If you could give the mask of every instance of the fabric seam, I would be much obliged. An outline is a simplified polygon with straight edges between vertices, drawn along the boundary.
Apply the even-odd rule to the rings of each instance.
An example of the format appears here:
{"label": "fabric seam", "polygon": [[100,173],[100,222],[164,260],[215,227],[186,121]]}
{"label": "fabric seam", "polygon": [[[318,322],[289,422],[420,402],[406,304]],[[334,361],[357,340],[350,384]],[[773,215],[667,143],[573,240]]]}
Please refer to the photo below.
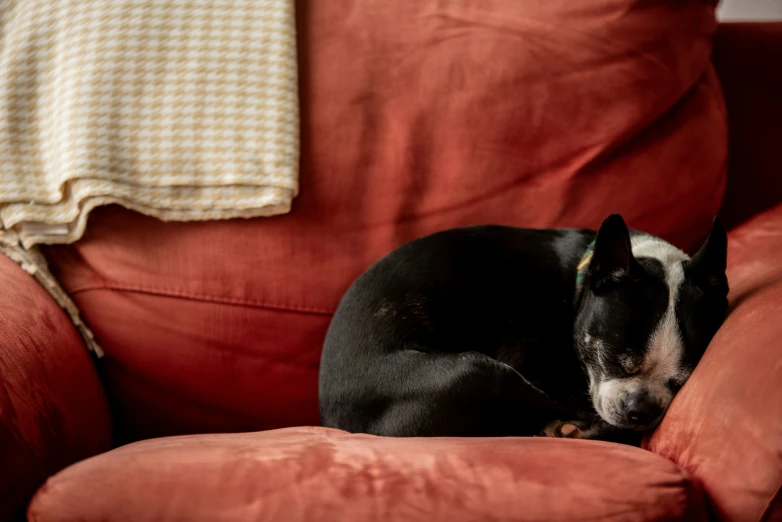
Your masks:
{"label": "fabric seam", "polygon": [[206,302],[244,306],[254,308],[262,308],[280,311],[330,316],[335,312],[322,308],[292,305],[232,297],[225,297],[175,290],[168,288],[123,284],[113,284],[107,284],[82,287],[69,292],[71,296],[84,293],[104,290],[148,294],[183,299],[188,299]]}

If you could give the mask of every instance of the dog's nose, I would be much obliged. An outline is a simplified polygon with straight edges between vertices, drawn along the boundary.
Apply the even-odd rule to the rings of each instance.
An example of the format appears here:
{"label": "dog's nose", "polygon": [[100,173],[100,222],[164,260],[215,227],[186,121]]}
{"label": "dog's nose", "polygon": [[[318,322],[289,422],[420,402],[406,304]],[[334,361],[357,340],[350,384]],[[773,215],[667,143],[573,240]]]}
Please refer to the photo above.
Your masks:
{"label": "dog's nose", "polygon": [[655,421],[662,413],[662,409],[658,402],[647,392],[643,390],[630,393],[623,402],[623,409],[626,417],[631,423],[642,426],[648,425]]}

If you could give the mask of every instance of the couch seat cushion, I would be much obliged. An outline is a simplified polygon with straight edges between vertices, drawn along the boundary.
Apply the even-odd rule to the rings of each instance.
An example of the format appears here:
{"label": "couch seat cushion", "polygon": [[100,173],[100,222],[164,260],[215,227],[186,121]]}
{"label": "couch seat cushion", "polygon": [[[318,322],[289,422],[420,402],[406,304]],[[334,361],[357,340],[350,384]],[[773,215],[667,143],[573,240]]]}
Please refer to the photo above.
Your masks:
{"label": "couch seat cushion", "polygon": [[49,480],[38,492],[29,509],[30,521],[41,522],[84,520],[123,522],[179,520],[319,522],[349,520],[393,522],[490,520],[519,521],[611,520],[620,521],[694,521],[706,519],[702,496],[678,467],[658,456],[637,448],[596,442],[528,438],[466,439],[462,438],[396,439],[352,434],[321,428],[293,428],[259,433],[185,436],[152,440],[132,444],[72,466]]}

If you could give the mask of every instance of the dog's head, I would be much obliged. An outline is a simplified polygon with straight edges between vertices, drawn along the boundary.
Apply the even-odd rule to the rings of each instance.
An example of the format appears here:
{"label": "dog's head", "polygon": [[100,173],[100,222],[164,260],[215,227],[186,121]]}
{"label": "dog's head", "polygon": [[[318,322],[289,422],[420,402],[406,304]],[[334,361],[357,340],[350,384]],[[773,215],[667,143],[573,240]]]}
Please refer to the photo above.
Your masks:
{"label": "dog's head", "polygon": [[611,215],[602,225],[597,235],[588,265],[583,270],[574,333],[575,344],[589,377],[591,398],[598,414],[607,422],[617,427],[644,430],[654,427],[663,416],[677,391],[689,377],[726,315],[728,286],[726,274],[727,235],[720,222],[715,219],[710,235],[702,247],[692,259],[670,244],[653,236],[629,230],[620,215]]}

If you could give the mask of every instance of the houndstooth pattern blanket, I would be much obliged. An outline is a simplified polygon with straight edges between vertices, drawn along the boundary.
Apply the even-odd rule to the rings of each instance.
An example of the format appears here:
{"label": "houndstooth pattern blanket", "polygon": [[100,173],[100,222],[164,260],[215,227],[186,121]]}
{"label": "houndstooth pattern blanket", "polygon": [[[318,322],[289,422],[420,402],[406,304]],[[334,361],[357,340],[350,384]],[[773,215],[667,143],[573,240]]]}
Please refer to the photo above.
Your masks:
{"label": "houndstooth pattern blanket", "polygon": [[90,211],[97,206],[115,203],[164,220],[204,220],[275,215],[288,212],[298,189],[299,125],[294,0],[0,0],[0,249],[34,275],[69,312],[90,345],[92,336],[78,318],[78,311],[50,274],[34,245],[73,242],[83,235]]}
{"label": "houndstooth pattern blanket", "polygon": [[199,220],[273,215],[287,212],[298,189],[298,108],[294,0],[11,0],[0,3],[0,218],[7,240],[13,232],[22,245],[71,242],[82,236],[88,214],[96,206],[114,203],[166,220]]}

